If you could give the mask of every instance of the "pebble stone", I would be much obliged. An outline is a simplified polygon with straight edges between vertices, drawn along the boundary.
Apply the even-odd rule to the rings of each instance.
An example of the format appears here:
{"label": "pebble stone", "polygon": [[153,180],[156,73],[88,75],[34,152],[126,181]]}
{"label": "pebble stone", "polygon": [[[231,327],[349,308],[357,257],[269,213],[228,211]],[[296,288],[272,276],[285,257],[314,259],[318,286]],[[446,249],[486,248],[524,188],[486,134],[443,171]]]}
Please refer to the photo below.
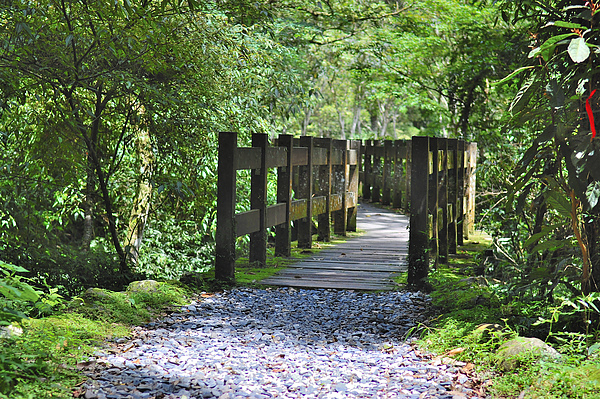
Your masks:
{"label": "pebble stone", "polygon": [[296,289],[292,288],[258,289],[240,288],[217,294],[182,307],[180,311],[161,320],[135,329],[134,337],[118,346],[117,353],[98,353],[88,361],[85,371],[89,378],[84,385],[86,399],[120,399],[283,398],[365,398],[456,399],[479,397],[474,392],[466,388],[456,365],[433,364],[418,354],[404,338],[411,328],[424,320],[431,301],[426,295],[416,292],[367,293],[351,291]]}

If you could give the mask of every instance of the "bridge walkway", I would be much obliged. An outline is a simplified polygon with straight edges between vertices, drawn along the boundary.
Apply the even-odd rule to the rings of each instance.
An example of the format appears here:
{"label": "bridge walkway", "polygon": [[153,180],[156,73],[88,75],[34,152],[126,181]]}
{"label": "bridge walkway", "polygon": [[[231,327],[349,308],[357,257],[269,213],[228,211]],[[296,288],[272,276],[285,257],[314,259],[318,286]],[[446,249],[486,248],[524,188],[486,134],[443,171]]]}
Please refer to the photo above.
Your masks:
{"label": "bridge walkway", "polygon": [[271,277],[260,282],[269,285],[311,288],[348,289],[365,290],[392,290],[396,285],[392,279],[400,273],[407,271],[407,264],[409,229],[409,217],[368,204],[360,204],[358,208],[357,227],[366,233],[358,237],[350,238],[346,242],[324,250],[311,257],[299,261]]}

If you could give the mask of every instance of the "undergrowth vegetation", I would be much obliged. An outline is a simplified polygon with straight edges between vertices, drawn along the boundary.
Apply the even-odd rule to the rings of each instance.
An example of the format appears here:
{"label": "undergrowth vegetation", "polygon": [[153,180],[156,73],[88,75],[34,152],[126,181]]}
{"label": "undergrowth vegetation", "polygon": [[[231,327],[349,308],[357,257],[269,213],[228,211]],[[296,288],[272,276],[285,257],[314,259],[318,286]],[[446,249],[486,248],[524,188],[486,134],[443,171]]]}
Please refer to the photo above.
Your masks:
{"label": "undergrowth vegetation", "polygon": [[[524,301],[522,292],[509,284],[510,280],[502,281],[496,273],[498,265],[494,262],[483,268],[490,259],[486,257],[489,241],[479,244],[467,243],[457,255],[452,257],[448,265],[441,266],[430,274],[430,281],[434,288],[432,299],[440,315],[430,326],[421,326],[419,344],[424,349],[448,358],[450,362],[460,361],[474,366],[481,384],[473,389],[484,387],[487,393],[498,398],[600,398],[600,313],[598,306],[600,296],[596,293],[575,297],[557,288],[552,300],[545,298]],[[526,351],[511,357],[515,366],[505,367],[505,359],[498,348],[517,337],[537,337],[558,351],[559,356],[539,356],[536,352]]]}

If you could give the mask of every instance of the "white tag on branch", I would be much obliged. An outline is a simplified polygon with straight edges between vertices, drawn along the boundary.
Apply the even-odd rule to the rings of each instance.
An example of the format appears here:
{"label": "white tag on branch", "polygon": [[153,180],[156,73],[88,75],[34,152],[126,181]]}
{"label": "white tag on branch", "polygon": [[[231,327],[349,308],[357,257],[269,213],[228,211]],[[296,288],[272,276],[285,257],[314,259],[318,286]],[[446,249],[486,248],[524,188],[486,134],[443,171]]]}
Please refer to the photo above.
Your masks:
{"label": "white tag on branch", "polygon": [[568,48],[568,52],[571,58],[574,62],[579,63],[583,62],[588,59],[590,54],[590,50],[585,41],[584,37],[578,37],[571,40]]}

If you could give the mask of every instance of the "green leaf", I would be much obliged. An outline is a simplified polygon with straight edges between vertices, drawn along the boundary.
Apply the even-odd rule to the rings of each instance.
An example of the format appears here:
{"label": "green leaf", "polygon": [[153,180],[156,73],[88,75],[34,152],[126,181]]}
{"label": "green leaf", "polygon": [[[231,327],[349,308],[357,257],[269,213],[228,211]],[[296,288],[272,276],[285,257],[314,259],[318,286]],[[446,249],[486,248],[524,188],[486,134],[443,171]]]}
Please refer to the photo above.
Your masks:
{"label": "green leaf", "polygon": [[549,61],[552,56],[557,45],[563,40],[576,35],[575,33],[567,33],[569,34],[564,34],[552,37],[545,41],[540,47],[541,54],[543,58],[546,62]]}
{"label": "green leaf", "polygon": [[557,211],[558,211],[561,216],[571,218],[571,208],[572,210],[571,204],[569,200],[562,192],[554,191],[550,191],[546,193],[546,200],[548,204]]}
{"label": "green leaf", "polygon": [[594,182],[588,185],[586,192],[586,198],[591,209],[592,209],[597,205],[600,198],[600,181],[594,181]]}
{"label": "green leaf", "polygon": [[596,353],[596,352],[600,352],[600,342],[598,342],[592,345],[588,348],[588,356],[590,356]]}
{"label": "green leaf", "polygon": [[534,234],[528,238],[524,244],[524,247],[528,247],[534,243],[552,232],[558,228],[564,225],[564,223],[559,223],[548,226],[546,226],[542,228],[541,232]]}
{"label": "green leaf", "polygon": [[9,270],[15,273],[24,273],[28,272],[28,270],[20,266],[15,265],[11,264],[5,262],[0,260],[0,268],[8,269]]}
{"label": "green leaf", "polygon": [[537,67],[535,66],[525,66],[527,67],[523,67],[519,68],[508,75],[502,79],[498,81],[493,83],[493,85],[498,85],[506,82],[510,80],[519,74],[527,70],[532,69]]}
{"label": "green leaf", "polygon": [[543,143],[544,142],[552,140],[555,136],[557,130],[555,125],[548,125],[539,136],[534,139],[534,143],[539,144]]}
{"label": "green leaf", "polygon": [[586,43],[584,38],[580,37],[572,39],[570,43],[568,48],[568,52],[571,58],[574,62],[579,63],[583,62],[588,59],[590,54],[590,50]]}
{"label": "green leaf", "polygon": [[531,76],[523,85],[513,100],[509,108],[509,112],[519,112],[528,104],[533,92],[539,87],[540,83],[535,76]]}
{"label": "green leaf", "polygon": [[535,246],[531,251],[532,253],[539,252],[547,250],[549,250],[553,251],[561,248],[567,245],[567,241],[563,240],[548,240]]}
{"label": "green leaf", "polygon": [[569,22],[561,21],[556,21],[552,23],[554,26],[571,29],[576,29],[587,30],[588,28],[579,24]]}

